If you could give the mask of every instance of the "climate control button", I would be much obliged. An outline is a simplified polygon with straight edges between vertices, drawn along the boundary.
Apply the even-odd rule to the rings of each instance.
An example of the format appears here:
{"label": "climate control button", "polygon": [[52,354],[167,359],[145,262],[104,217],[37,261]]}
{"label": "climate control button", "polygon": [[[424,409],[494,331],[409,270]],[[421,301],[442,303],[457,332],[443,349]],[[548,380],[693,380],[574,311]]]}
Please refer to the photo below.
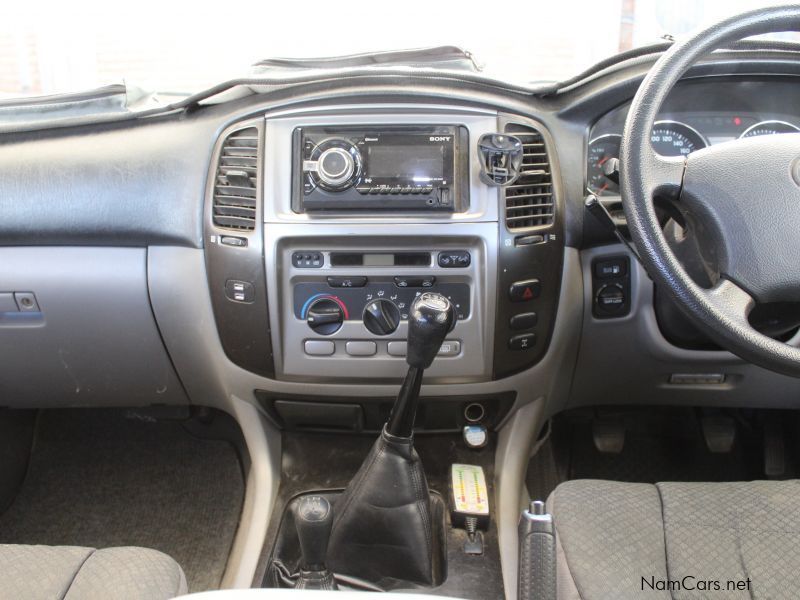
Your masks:
{"label": "climate control button", "polygon": [[363,318],[364,324],[369,331],[376,335],[387,335],[393,333],[397,328],[400,322],[401,317],[399,309],[393,302],[383,299],[379,299],[369,303],[364,309]]}

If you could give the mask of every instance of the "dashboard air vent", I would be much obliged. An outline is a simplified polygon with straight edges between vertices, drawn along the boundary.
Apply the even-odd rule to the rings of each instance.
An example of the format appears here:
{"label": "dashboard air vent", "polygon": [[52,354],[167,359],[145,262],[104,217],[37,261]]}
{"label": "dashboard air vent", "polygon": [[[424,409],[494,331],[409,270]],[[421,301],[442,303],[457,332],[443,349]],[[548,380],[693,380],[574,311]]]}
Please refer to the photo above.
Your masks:
{"label": "dashboard air vent", "polygon": [[506,226],[511,231],[550,226],[554,221],[554,206],[551,171],[544,139],[540,132],[532,127],[514,123],[505,126],[505,133],[516,136],[523,142],[523,158],[520,176],[515,183],[504,188]]}
{"label": "dashboard air vent", "polygon": [[216,175],[213,199],[213,221],[216,226],[241,230],[254,230],[256,219],[256,206],[258,183],[258,153],[259,133],[257,127],[250,127],[233,132],[225,139],[221,151]]}

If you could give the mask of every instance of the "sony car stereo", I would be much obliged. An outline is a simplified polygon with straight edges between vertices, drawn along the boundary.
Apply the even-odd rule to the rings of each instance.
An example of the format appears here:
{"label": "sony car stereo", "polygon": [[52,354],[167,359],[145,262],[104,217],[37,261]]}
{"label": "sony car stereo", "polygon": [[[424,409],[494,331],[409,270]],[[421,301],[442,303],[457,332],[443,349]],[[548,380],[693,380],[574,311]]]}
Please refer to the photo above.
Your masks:
{"label": "sony car stereo", "polygon": [[467,127],[460,126],[362,126],[358,127],[297,127],[293,135],[293,208],[294,212],[331,211],[392,210],[396,212],[429,210],[455,212],[465,211],[469,203],[469,152]]}

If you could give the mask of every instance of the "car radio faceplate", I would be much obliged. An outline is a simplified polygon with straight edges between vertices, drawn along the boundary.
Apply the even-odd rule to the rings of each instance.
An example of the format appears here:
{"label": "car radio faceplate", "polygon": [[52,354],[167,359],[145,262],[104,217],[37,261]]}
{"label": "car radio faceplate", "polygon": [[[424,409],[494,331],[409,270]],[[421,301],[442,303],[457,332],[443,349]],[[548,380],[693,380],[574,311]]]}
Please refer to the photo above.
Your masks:
{"label": "car radio faceplate", "polygon": [[430,211],[459,212],[469,206],[468,130],[465,126],[443,125],[422,125],[388,126],[366,127],[297,127],[293,134],[293,210],[297,213],[319,211],[385,211],[404,212]]}

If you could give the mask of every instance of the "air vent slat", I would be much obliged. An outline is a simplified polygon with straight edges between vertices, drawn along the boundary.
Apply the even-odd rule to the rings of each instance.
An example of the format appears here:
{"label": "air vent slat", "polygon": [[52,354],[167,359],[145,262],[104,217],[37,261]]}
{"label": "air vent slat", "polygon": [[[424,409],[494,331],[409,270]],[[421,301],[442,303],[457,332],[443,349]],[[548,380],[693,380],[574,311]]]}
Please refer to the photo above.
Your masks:
{"label": "air vent slat", "polygon": [[515,231],[536,228],[544,228],[552,226],[554,222],[554,204],[550,164],[546,146],[542,134],[531,126],[512,123],[506,126],[505,132],[519,138],[523,146],[523,158],[520,177],[515,183],[503,188],[505,207],[505,223],[509,231]]}
{"label": "air vent slat", "polygon": [[258,131],[254,126],[231,133],[224,141],[220,152],[215,180],[212,217],[215,225],[221,227],[242,230],[254,231],[257,216],[258,178],[258,152],[259,138]]}
{"label": "air vent slat", "polygon": [[218,196],[216,199],[215,206],[241,206],[254,209],[256,206],[256,198],[251,198],[239,196]]}
{"label": "air vent slat", "polygon": [[244,157],[240,156],[229,156],[223,155],[222,160],[222,166],[239,167],[246,167],[257,168],[257,158],[248,156]]}
{"label": "air vent slat", "polygon": [[214,215],[214,223],[222,227],[245,230],[254,230],[255,219],[250,219],[238,217],[221,215]]}
{"label": "air vent slat", "polygon": [[554,215],[552,212],[543,212],[532,215],[509,216],[506,220],[514,223],[536,218],[546,219],[548,218],[552,219]]}
{"label": "air vent slat", "polygon": [[227,205],[219,204],[214,209],[215,215],[226,216],[235,216],[250,219],[254,217],[254,213],[253,209],[248,207],[235,205]]}
{"label": "air vent slat", "polygon": [[[539,182],[535,183],[519,183],[513,184],[504,188],[506,192],[510,191],[523,190],[523,194],[524,193],[532,188],[551,188],[551,182]],[[522,177],[519,179],[523,179]]]}
{"label": "air vent slat", "polygon": [[512,207],[508,207],[507,214],[516,211],[538,209],[550,209],[554,206],[551,202],[546,204],[526,204]]}
{"label": "air vent slat", "polygon": [[232,185],[217,185],[215,189],[218,194],[222,196],[243,196],[255,199],[257,190],[253,188],[248,188]]}

